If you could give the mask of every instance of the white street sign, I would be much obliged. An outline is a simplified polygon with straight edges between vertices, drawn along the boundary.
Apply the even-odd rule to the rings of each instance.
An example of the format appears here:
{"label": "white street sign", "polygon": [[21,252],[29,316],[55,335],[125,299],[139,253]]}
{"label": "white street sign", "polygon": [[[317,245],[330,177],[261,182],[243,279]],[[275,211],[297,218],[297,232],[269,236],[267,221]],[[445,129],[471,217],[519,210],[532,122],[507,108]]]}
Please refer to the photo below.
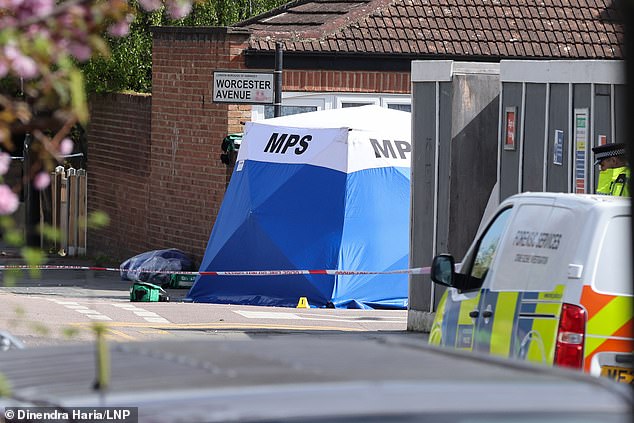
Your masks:
{"label": "white street sign", "polygon": [[273,104],[274,95],[273,72],[226,71],[215,71],[213,79],[213,102],[218,103],[268,104]]}

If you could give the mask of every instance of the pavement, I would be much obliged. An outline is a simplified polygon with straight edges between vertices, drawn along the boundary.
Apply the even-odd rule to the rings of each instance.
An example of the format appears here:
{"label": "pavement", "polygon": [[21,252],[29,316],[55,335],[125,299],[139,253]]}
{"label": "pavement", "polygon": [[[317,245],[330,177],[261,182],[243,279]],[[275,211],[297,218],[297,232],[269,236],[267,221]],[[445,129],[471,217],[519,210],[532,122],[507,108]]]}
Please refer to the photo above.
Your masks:
{"label": "pavement", "polygon": [[[45,296],[51,299],[59,298],[60,301],[69,298],[74,298],[100,301],[105,300],[112,300],[116,302],[128,302],[130,296],[129,291],[132,281],[122,280],[119,271],[77,270],[64,268],[74,266],[83,267],[96,267],[93,259],[89,257],[60,256],[55,254],[47,256],[45,265],[58,266],[62,268],[53,270],[43,270],[32,272],[26,269],[15,270],[14,278],[7,280],[6,274],[7,270],[0,270],[0,293],[5,293],[23,295]],[[30,347],[67,344],[68,340],[58,336],[51,336],[45,332],[31,331],[31,333],[16,333],[14,328],[0,326],[0,342],[7,342],[2,339],[11,338],[11,344],[16,345],[15,340],[21,345]],[[18,249],[9,247],[0,244],[0,265],[7,266],[26,266],[27,264]],[[187,294],[187,289],[167,289],[166,290],[171,302],[181,302]]]}
{"label": "pavement", "polygon": [[[72,269],[43,270],[34,272],[24,269],[19,269],[19,276],[10,285],[6,284],[0,271],[0,289],[17,294],[30,294],[53,295],[80,297],[95,297],[115,299],[128,299],[131,281],[122,280],[120,272],[116,271]],[[45,265],[65,267],[77,266],[82,267],[97,267],[93,258],[82,256],[60,256],[56,254],[48,254]],[[0,244],[0,265],[11,266],[22,266],[27,264],[17,248],[12,248]],[[183,289],[166,289],[171,301],[182,301],[186,295],[188,291]],[[111,268],[118,268],[120,265],[110,265]]]}

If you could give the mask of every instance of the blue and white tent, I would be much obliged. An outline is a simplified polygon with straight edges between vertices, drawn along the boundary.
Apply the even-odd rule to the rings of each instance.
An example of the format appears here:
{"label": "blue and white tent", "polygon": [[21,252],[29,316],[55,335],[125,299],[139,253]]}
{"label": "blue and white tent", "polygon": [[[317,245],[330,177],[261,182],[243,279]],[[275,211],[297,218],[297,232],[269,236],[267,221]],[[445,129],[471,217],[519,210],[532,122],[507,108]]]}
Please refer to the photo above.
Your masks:
{"label": "blue and white tent", "polygon": [[[200,272],[281,270],[309,270],[389,271],[408,268],[409,234],[411,124],[410,113],[373,106],[364,106],[307,113],[247,123],[234,170],[200,266]],[[271,276],[237,276],[199,275],[188,294],[188,300],[202,302],[295,307],[302,296],[314,307],[363,308],[407,308],[408,274],[354,274],[348,275],[303,274]]]}

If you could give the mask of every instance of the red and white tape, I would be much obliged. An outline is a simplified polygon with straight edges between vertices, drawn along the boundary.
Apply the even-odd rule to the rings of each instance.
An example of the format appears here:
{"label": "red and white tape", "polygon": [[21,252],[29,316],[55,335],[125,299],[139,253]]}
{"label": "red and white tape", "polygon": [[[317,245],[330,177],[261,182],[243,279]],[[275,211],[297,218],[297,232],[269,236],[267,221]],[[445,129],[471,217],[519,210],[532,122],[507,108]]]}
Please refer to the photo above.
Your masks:
{"label": "red and white tape", "polygon": [[98,271],[108,271],[136,273],[174,274],[185,275],[218,276],[276,276],[299,275],[363,275],[386,274],[429,274],[430,268],[426,267],[388,271],[365,271],[343,270],[260,270],[238,271],[177,271],[169,270],[133,269],[135,270],[116,268],[88,266],[64,265],[0,265],[0,271],[12,269],[23,270],[75,270]]}

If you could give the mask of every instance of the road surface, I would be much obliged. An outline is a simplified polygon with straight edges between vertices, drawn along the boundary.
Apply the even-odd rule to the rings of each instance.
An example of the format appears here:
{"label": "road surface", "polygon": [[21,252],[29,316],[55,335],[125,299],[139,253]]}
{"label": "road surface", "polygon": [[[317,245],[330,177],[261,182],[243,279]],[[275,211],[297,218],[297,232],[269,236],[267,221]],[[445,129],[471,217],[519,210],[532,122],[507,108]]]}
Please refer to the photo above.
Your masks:
{"label": "road surface", "polygon": [[191,303],[183,302],[188,289],[167,289],[171,300],[167,303],[151,303],[129,302],[130,281],[120,281],[119,273],[69,270],[45,270],[37,279],[25,275],[13,286],[0,286],[0,330],[7,331],[19,339],[28,347],[63,344],[70,342],[81,342],[95,339],[92,328],[96,322],[107,326],[107,338],[113,341],[143,341],[212,336],[230,339],[247,339],[251,337],[289,333],[356,333],[370,336],[401,333],[405,336],[424,338],[424,334],[406,333],[407,310],[351,310],[304,308],[287,308]]}

